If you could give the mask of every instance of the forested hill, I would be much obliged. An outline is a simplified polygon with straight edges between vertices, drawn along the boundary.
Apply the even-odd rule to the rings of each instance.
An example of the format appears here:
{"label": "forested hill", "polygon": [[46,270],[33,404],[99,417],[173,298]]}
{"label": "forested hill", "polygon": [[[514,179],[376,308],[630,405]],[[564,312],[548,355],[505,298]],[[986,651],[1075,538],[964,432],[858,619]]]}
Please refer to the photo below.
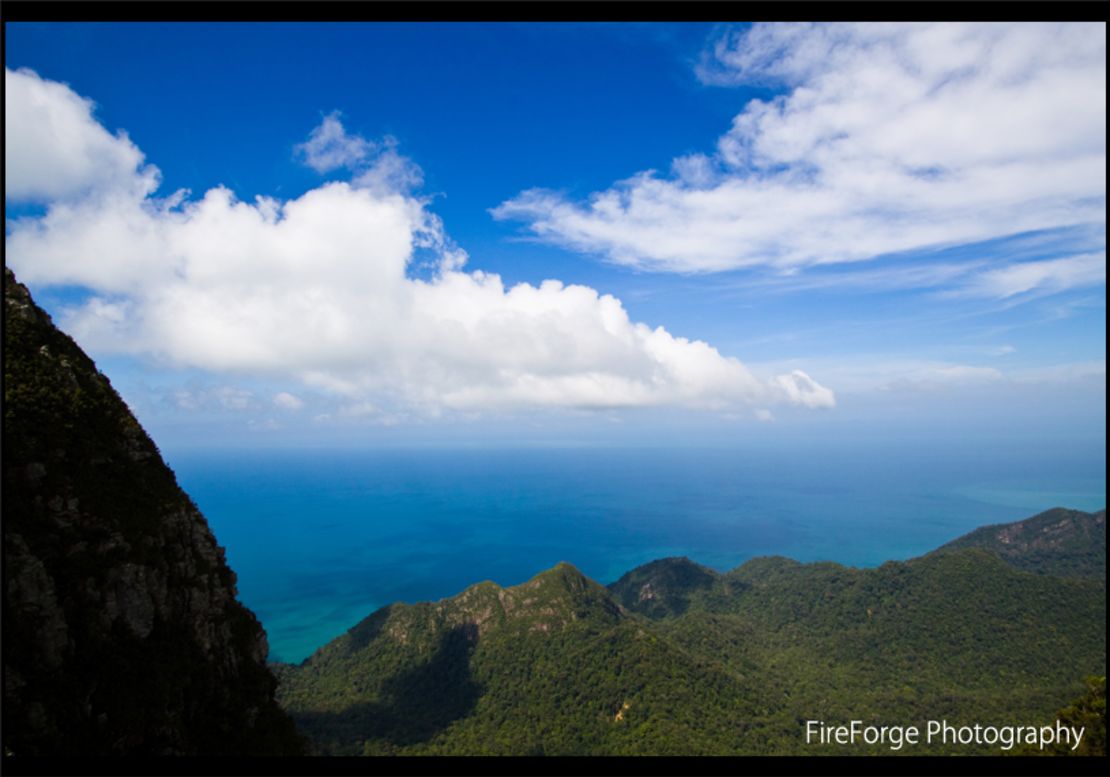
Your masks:
{"label": "forested hill", "polygon": [[179,486],[156,447],[107,380],[70,338],[58,330],[8,269],[4,280],[3,525],[3,744],[5,755],[279,754],[301,752],[303,745],[289,718],[274,702],[275,681],[266,665],[267,643],[260,623],[236,598],[235,577],[201,513]]}
{"label": "forested hill", "polygon": [[486,581],[442,602],[384,607],[298,666],[280,666],[281,699],[321,752],[346,754],[433,753],[624,753],[657,752],[703,752],[718,749],[723,741],[738,748],[748,727],[736,719],[752,720],[764,695],[757,680],[727,671],[718,661],[685,649],[652,630],[644,620],[623,610],[605,589],[566,563],[508,589]]}
{"label": "forested hill", "polygon": [[699,596],[716,589],[720,583],[720,575],[713,570],[698,564],[684,557],[660,559],[641,566],[627,573],[608,587],[624,607],[650,617],[663,617],[683,614]]}
{"label": "forested hill", "polygon": [[1040,574],[1106,579],[1106,509],[1091,513],[1061,508],[1055,508],[1025,520],[1007,524],[984,526],[941,547],[936,552],[973,547],[979,547],[989,551],[1016,567]]}
{"label": "forested hill", "polygon": [[[665,754],[849,754],[841,748],[804,743],[804,720],[920,723],[941,717],[954,721],[1040,725],[1083,694],[1087,676],[1105,676],[1105,581],[1031,573],[980,547],[967,547],[862,570],[829,563],[803,564],[781,557],[757,558],[723,575],[683,558],[665,559],[634,569],[605,590],[565,563],[513,589],[485,582],[443,602],[385,607],[299,665],[281,665],[279,698],[322,753]],[[997,748],[936,745],[902,749],[902,753],[998,753]],[[884,746],[850,751],[890,753]]]}

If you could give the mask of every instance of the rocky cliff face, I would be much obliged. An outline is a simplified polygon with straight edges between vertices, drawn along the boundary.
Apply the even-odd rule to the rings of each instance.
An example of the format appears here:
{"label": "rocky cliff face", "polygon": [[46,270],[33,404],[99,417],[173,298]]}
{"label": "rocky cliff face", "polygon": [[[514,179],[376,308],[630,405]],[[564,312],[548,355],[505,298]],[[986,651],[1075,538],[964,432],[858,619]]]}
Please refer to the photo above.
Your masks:
{"label": "rocky cliff face", "polygon": [[275,680],[266,665],[266,636],[255,616],[236,600],[235,579],[202,514],[179,486],[153,443],[95,364],[35,304],[26,288],[5,270],[3,449],[3,744],[6,755],[299,753],[302,744],[291,722],[274,702]]}

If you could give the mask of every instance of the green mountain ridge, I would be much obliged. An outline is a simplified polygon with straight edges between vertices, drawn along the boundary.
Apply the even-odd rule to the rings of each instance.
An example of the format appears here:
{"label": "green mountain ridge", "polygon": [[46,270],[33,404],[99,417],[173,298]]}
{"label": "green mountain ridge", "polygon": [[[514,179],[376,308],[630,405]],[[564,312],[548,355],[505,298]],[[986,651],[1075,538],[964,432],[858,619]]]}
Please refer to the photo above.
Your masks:
{"label": "green mountain ridge", "polygon": [[984,526],[938,548],[935,553],[970,547],[981,547],[1019,568],[1040,574],[1106,579],[1106,509],[1091,513],[1057,507],[1016,523]]}
{"label": "green mountain ridge", "polygon": [[[755,558],[722,575],[685,558],[660,559],[632,570],[606,589],[565,563],[509,589],[485,581],[441,602],[384,607],[298,666],[279,665],[279,699],[322,754],[845,754],[842,748],[804,744],[805,719],[919,723],[936,718],[1021,724],[1046,720],[1083,690],[1086,675],[1105,675],[1105,580],[1032,573],[1020,552],[1001,557],[988,549],[990,535],[970,533],[960,547],[948,546],[915,559],[862,570],[828,562],[806,564],[780,557]],[[1074,555],[1078,541],[1029,546],[1040,564],[1051,564],[1053,553]],[[1070,511],[1071,535],[1090,538],[1099,515]],[[1044,522],[1043,515],[1010,526],[1018,535]],[[935,747],[902,752],[970,752],[966,746]],[[881,745],[850,752],[891,752]]]}
{"label": "green mountain ridge", "polygon": [[[565,562],[518,586],[504,588],[485,581],[441,602],[384,607],[296,667],[278,664],[282,703],[298,713],[297,723],[323,753],[361,754],[489,752],[531,754],[579,752],[636,754],[645,736],[660,741],[659,753],[688,754],[701,752],[719,737],[739,737],[727,727],[738,709],[750,712],[759,689],[726,667],[646,629],[644,619],[622,608],[605,589]],[[673,715],[674,710],[701,707],[715,723]],[[625,722],[635,708],[637,728]]]}

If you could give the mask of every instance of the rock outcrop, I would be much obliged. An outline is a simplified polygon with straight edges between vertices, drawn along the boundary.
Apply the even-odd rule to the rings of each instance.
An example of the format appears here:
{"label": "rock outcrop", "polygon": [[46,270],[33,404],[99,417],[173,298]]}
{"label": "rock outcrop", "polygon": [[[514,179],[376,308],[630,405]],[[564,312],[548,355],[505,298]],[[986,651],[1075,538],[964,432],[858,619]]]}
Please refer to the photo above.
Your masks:
{"label": "rock outcrop", "polygon": [[3,448],[3,746],[7,755],[161,754],[296,754],[304,747],[289,718],[274,702],[275,681],[267,665],[266,635],[254,615],[236,599],[235,577],[202,514],[179,486],[154,444],[104,376],[70,338],[56,328],[9,270],[5,270]]}

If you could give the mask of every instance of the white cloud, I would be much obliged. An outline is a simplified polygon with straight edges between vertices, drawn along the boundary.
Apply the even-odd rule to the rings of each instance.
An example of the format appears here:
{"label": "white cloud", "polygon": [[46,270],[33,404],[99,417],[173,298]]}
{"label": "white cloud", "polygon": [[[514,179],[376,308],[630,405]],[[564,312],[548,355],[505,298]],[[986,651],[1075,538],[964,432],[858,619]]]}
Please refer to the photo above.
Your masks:
{"label": "white cloud", "polygon": [[774,84],[787,90],[774,100],[751,100],[718,142],[715,154],[676,158],[669,178],[646,171],[578,203],[549,190],[531,189],[491,210],[495,218],[523,220],[539,239],[603,255],[613,262],[642,269],[694,273],[764,265],[784,270],[815,264],[860,261],[885,253],[976,241],[1027,231],[1105,221],[1106,32],[1103,24],[760,24],[719,40],[699,72],[709,82]]}
{"label": "white cloud", "polygon": [[[995,367],[936,359],[905,358],[888,354],[859,354],[849,357],[814,357],[810,363],[818,366],[821,374],[845,396],[866,394],[874,396],[878,393],[897,395],[925,392],[958,391],[975,386],[985,386],[1015,379],[1015,374]],[[795,367],[793,361],[765,363],[758,366],[762,371],[788,371]]]}
{"label": "white cloud", "polygon": [[318,172],[323,173],[343,167],[353,168],[369,156],[374,151],[375,145],[358,135],[348,135],[339,118],[339,112],[335,111],[323,118],[320,125],[311,131],[308,139],[295,147],[295,153],[310,167]]}
{"label": "white cloud", "polygon": [[[425,200],[406,193],[412,177],[387,174],[365,176],[382,163],[400,170],[411,164],[386,143],[386,153],[368,162],[333,115],[314,134],[321,155],[355,165],[355,183],[332,182],[285,202],[263,197],[243,203],[224,187],[212,188],[199,199],[185,200],[183,193],[161,202],[125,182],[78,201],[52,204],[43,218],[15,221],[7,240],[7,258],[21,279],[34,285],[77,283],[96,292],[88,303],[64,313],[62,323],[84,346],[101,353],[129,353],[205,370],[299,381],[344,398],[350,413],[394,418],[397,412],[487,411],[522,406],[593,408],[677,405],[712,409],[780,403],[822,408],[834,404],[833,394],[799,369],[780,377],[761,378],[704,342],[691,341],[631,320],[619,300],[588,287],[551,281],[505,287],[499,275],[462,271],[467,255],[451,244]],[[439,258],[430,279],[416,279],[408,273],[418,248]],[[47,92],[64,101],[80,99],[58,84]],[[229,407],[252,398],[229,394],[217,399]],[[348,151],[329,156],[331,144]]]}
{"label": "white cloud", "polygon": [[340,119],[338,111],[333,111],[311,132],[308,140],[295,146],[295,154],[306,164],[321,174],[344,167],[354,174],[353,184],[357,187],[383,193],[412,191],[423,183],[422,171],[415,163],[397,152],[398,141],[390,135],[378,142],[370,141],[358,135],[348,135]]}
{"label": "white cloud", "polygon": [[158,187],[159,175],[157,168],[144,164],[144,155],[124,133],[111,134],[93,117],[94,103],[78,95],[63,84],[43,79],[29,69],[12,70],[5,67],[5,196],[13,200],[42,202],[70,198],[106,188],[121,188],[144,196]]}
{"label": "white cloud", "polygon": [[287,410],[291,410],[295,411],[303,408],[304,404],[303,400],[294,395],[287,392],[279,392],[273,398],[273,404],[278,407]]}
{"label": "white cloud", "polygon": [[[924,394],[949,397],[953,400],[974,390],[985,390],[1000,401],[1021,386],[1043,385],[1061,388],[1067,385],[1073,387],[1099,380],[1105,381],[1106,364],[1104,359],[1031,366],[1008,359],[1003,367],[997,356],[1013,354],[1017,351],[1010,345],[987,351],[988,358],[999,366],[940,359],[907,358],[887,353],[861,353],[845,357],[814,357],[807,360],[812,369],[820,372],[825,380],[837,387],[838,400],[842,399],[845,406],[852,404],[853,398],[865,397],[872,402],[884,397],[896,401]],[[762,371],[778,372],[794,368],[793,360],[753,365]]]}
{"label": "white cloud", "polygon": [[168,398],[174,406],[180,409],[192,411],[207,410],[222,410],[241,411],[252,409],[255,405],[254,393],[248,390],[232,386],[217,386],[200,388],[196,387],[177,389]]}
{"label": "white cloud", "polygon": [[1031,292],[1049,293],[1075,287],[1106,283],[1106,260],[1105,251],[1056,259],[1018,263],[983,272],[976,276],[964,287],[951,293],[962,296],[982,296],[1004,299]]}
{"label": "white cloud", "polygon": [[934,390],[996,382],[1004,379],[1004,374],[996,368],[980,366],[942,363],[943,364],[929,364],[909,369],[888,382],[883,388],[887,390],[900,391],[908,389],[925,390]]}
{"label": "white cloud", "polygon": [[382,193],[413,191],[423,183],[423,175],[421,169],[409,159],[397,152],[397,141],[388,135],[379,146],[379,153],[367,164],[357,168],[357,173],[352,182],[355,186]]}
{"label": "white cloud", "polygon": [[787,374],[780,375],[775,378],[776,383],[784,390],[789,398],[797,404],[812,407],[831,406],[835,403],[831,390],[814,382],[804,371],[794,370]]}

